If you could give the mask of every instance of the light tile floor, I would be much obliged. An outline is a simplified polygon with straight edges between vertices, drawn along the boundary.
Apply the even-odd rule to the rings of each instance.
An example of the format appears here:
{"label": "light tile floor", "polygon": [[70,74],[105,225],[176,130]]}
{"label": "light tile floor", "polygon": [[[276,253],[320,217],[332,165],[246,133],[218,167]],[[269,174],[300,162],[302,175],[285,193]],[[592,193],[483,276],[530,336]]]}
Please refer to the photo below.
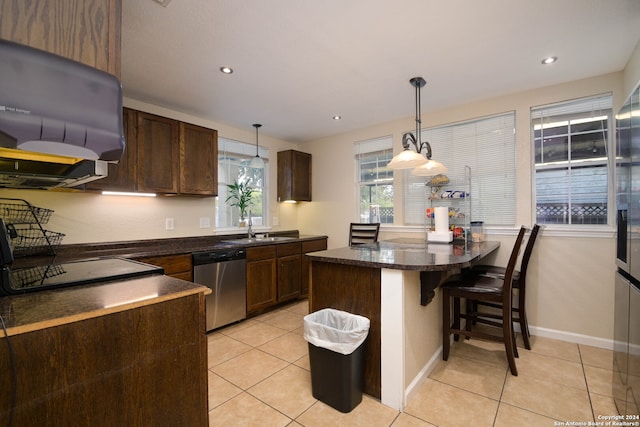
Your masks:
{"label": "light tile floor", "polygon": [[411,398],[403,412],[399,412],[364,394],[362,402],[349,415],[339,412],[312,397],[307,344],[303,337],[303,317],[308,311],[308,301],[302,301],[208,334],[209,426],[364,426],[369,427],[468,426],[554,426],[558,422],[588,423],[597,419],[598,415],[617,415],[611,392],[612,351],[539,337],[532,337],[532,351],[526,351],[519,342],[518,377],[510,376],[502,344],[475,339],[454,343],[449,361],[440,361],[430,376]]}

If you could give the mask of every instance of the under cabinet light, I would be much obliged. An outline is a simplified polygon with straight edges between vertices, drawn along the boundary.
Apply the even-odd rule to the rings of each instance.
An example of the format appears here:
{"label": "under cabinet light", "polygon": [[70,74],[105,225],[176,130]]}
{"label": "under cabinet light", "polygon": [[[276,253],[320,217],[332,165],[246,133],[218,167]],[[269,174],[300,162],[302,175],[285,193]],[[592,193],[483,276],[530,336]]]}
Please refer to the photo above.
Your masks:
{"label": "under cabinet light", "polygon": [[107,191],[103,191],[101,195],[120,196],[124,196],[145,197],[156,197],[156,193],[149,193],[127,192]]}

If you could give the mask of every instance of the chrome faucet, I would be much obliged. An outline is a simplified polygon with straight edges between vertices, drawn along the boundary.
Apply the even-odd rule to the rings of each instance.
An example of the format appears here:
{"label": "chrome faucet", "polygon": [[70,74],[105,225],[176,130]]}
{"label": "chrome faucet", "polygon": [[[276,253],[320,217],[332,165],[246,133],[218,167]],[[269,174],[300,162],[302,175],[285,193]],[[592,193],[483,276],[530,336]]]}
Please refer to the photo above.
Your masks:
{"label": "chrome faucet", "polygon": [[255,237],[255,233],[252,228],[252,222],[251,215],[251,211],[249,211],[248,226],[248,238],[253,238]]}

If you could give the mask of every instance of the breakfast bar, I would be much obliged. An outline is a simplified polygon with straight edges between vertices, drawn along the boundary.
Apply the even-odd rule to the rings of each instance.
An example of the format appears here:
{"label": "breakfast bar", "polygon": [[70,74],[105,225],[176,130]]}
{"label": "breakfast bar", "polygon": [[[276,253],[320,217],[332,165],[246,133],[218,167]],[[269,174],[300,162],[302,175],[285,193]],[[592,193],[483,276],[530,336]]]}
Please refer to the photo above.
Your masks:
{"label": "breakfast bar", "polygon": [[325,308],[333,308],[369,318],[370,328],[365,351],[364,393],[380,399],[383,404],[401,411],[414,389],[436,364],[441,351],[441,336],[442,312],[438,285],[448,274],[470,265],[499,248],[499,242],[482,242],[427,243],[422,239],[401,238],[358,246],[333,249],[306,254],[311,258],[311,286],[309,299],[310,313]]}

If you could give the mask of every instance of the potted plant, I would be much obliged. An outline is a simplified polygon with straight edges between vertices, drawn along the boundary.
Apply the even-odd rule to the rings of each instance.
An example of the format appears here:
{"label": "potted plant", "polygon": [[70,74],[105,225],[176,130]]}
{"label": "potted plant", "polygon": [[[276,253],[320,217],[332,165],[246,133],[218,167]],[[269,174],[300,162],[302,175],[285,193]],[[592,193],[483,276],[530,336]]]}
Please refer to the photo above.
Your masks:
{"label": "potted plant", "polygon": [[254,190],[255,189],[251,188],[246,180],[237,180],[232,184],[228,184],[229,194],[226,200],[229,205],[238,207],[240,211],[240,218],[239,225],[242,227],[246,225],[246,216],[247,210],[251,202],[251,196]]}

